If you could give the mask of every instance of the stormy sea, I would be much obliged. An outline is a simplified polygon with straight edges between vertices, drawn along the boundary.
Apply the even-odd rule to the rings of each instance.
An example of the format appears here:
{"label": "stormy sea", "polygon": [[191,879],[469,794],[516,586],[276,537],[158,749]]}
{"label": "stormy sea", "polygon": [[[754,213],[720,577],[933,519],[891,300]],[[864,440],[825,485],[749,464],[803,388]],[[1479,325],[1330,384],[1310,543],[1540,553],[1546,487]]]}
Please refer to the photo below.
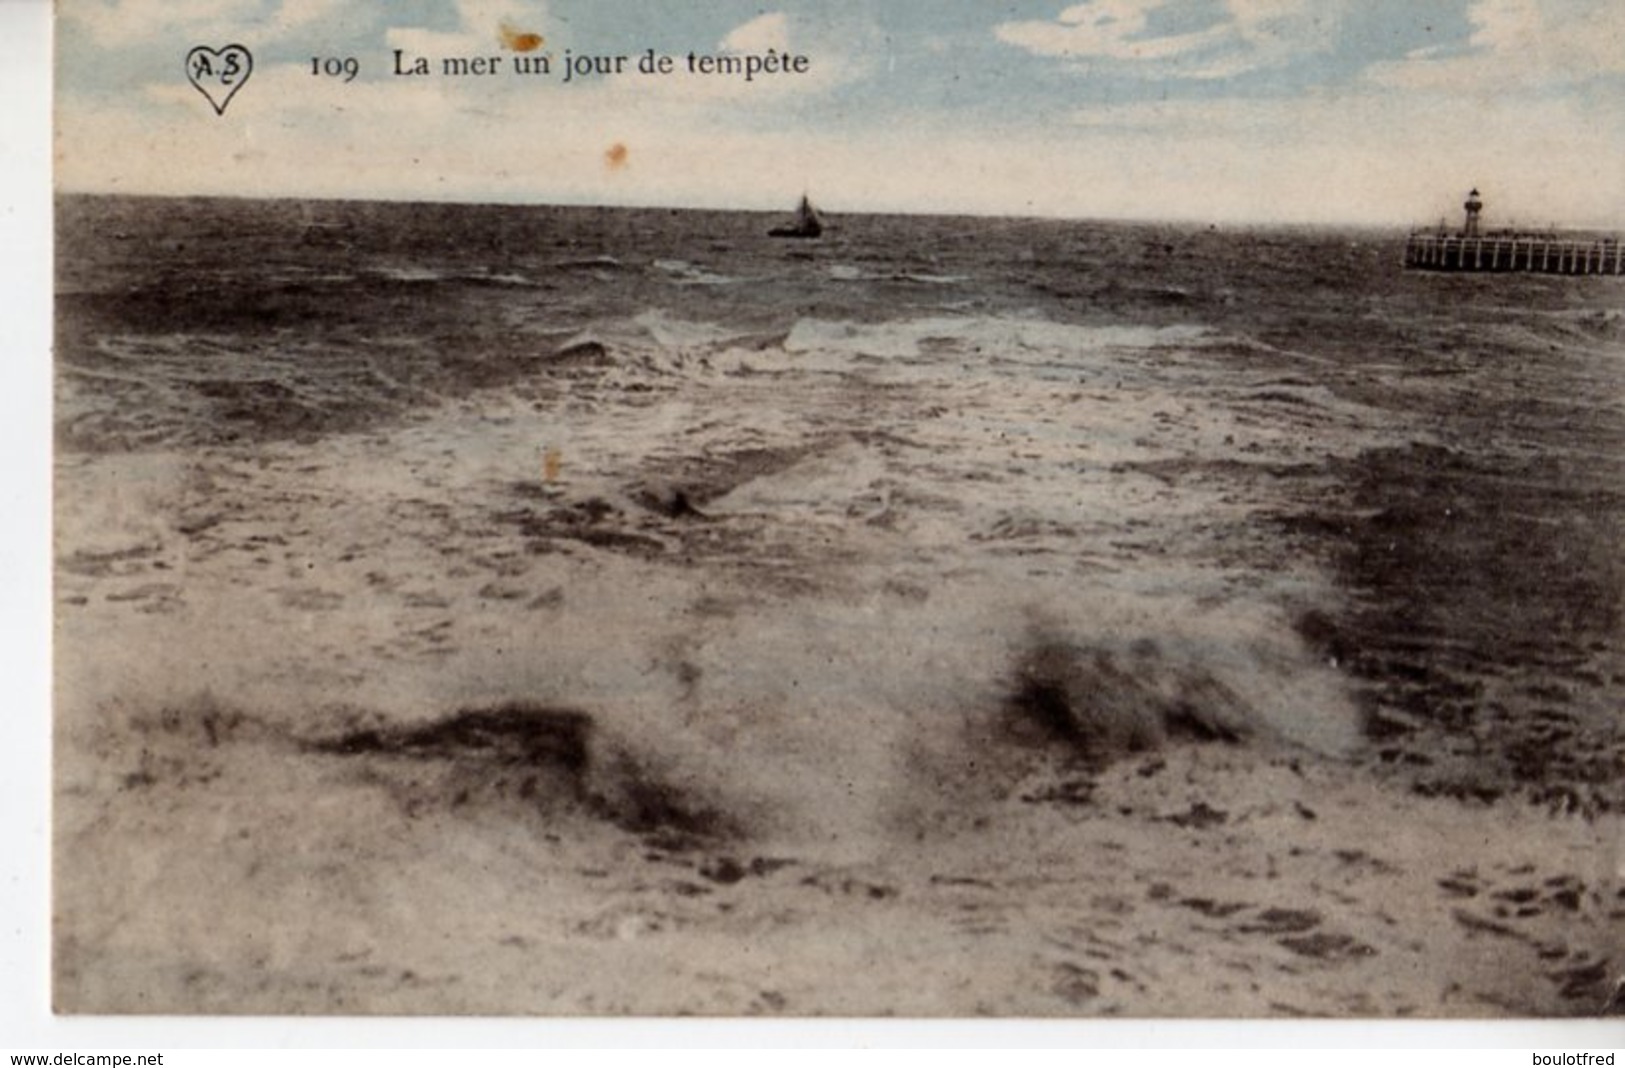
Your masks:
{"label": "stormy sea", "polygon": [[834,215],[820,240],[773,239],[773,214],[563,207],[61,196],[57,203],[54,996],[65,1012],[1450,1017],[1599,1015],[1625,1007],[1625,279],[1402,271],[1404,233],[992,218]]}

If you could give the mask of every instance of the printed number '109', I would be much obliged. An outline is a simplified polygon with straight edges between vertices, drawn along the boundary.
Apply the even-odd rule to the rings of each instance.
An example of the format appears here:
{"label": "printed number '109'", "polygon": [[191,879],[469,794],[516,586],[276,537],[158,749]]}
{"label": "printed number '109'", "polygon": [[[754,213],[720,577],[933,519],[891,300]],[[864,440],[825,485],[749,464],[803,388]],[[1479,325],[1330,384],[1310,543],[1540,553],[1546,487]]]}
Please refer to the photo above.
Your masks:
{"label": "printed number '109'", "polygon": [[326,57],[312,57],[312,76],[342,77],[345,82],[353,81],[358,75],[360,67],[358,58],[352,57]]}

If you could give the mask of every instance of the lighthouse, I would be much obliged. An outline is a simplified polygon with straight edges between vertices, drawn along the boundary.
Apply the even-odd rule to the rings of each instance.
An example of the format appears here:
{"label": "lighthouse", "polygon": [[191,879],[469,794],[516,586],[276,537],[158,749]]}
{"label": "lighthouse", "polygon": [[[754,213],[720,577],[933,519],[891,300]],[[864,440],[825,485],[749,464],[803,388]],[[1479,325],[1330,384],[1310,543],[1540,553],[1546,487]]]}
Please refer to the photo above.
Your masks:
{"label": "lighthouse", "polygon": [[1465,221],[1463,234],[1464,238],[1478,238],[1480,234],[1479,217],[1484,205],[1478,190],[1474,188],[1470,192],[1464,205],[1465,215]]}

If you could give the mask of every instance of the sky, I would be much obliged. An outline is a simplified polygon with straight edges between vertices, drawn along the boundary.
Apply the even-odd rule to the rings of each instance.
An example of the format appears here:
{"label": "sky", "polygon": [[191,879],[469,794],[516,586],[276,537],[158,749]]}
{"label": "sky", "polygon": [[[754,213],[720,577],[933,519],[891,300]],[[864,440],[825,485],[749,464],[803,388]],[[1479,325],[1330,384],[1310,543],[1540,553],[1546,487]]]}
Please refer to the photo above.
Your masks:
{"label": "sky", "polygon": [[[704,4],[635,0],[60,0],[57,11],[56,177],[62,191],[340,197],[787,209],[804,190],[828,212],[885,211],[1394,226],[1455,221],[1468,188],[1482,190],[1487,224],[1625,228],[1625,4],[1617,0],[940,0],[711,0]],[[221,115],[185,78],[188,49],[242,44],[255,65]],[[762,56],[805,55],[807,71],[754,78],[687,72],[687,54]],[[625,74],[563,78],[565,54],[628,57]],[[501,70],[489,76],[439,74],[445,57],[495,57]],[[649,49],[676,57],[672,74],[638,75],[635,59]],[[313,60],[355,58],[353,80],[312,72]],[[407,70],[422,56],[436,73],[415,77],[395,73],[397,49]],[[516,74],[515,61],[548,59],[549,74]]]}

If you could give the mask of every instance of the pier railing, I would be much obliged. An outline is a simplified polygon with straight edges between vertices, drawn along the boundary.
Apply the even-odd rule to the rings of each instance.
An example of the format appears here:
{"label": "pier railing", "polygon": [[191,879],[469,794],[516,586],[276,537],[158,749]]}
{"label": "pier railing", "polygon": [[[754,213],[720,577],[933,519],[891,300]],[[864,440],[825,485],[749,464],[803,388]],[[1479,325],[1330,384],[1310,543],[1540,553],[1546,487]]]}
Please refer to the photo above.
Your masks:
{"label": "pier railing", "polygon": [[1619,238],[1582,238],[1513,234],[1473,236],[1418,232],[1410,235],[1406,245],[1404,263],[1406,268],[1446,271],[1525,272],[1577,275],[1625,275],[1625,243]]}

